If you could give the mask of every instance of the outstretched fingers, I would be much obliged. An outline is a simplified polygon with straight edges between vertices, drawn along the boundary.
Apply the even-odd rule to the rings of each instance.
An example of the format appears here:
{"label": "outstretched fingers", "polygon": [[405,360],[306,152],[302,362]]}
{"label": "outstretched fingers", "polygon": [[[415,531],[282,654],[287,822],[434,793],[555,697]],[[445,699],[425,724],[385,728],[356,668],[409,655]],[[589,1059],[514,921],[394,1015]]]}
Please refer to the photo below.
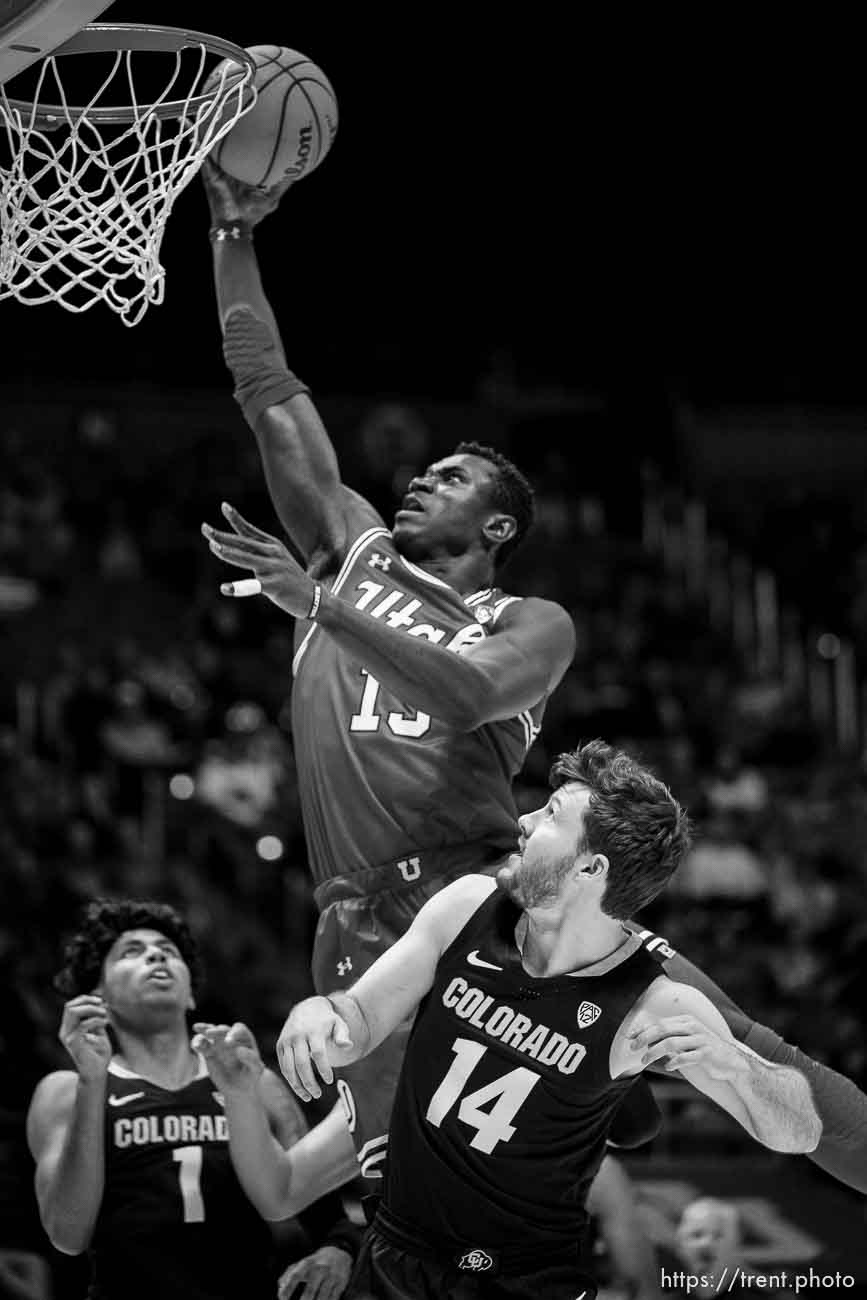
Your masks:
{"label": "outstretched fingers", "polygon": [[275,542],[279,540],[274,536],[257,527],[247,520],[232,506],[227,502],[222,502],[221,511],[237,535],[263,542]]}

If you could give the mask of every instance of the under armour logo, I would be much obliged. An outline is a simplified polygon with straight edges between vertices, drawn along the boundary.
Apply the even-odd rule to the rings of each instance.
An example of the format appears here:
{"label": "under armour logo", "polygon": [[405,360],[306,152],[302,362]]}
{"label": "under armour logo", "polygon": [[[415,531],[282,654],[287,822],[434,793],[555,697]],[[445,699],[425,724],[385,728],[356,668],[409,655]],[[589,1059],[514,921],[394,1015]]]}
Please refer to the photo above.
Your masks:
{"label": "under armour logo", "polygon": [[577,1021],[580,1028],[585,1029],[589,1027],[596,1022],[602,1013],[601,1008],[594,1003],[589,1001],[582,1001],[577,1012]]}
{"label": "under armour logo", "polygon": [[418,879],[421,873],[420,862],[419,857],[415,856],[408,859],[398,861],[396,865],[406,883]]}
{"label": "under armour logo", "polygon": [[352,961],[350,957],[348,957],[337,962],[337,968],[338,974],[342,977],[349,973],[352,969]]}
{"label": "under armour logo", "polygon": [[369,566],[381,568],[384,571],[388,571],[391,565],[392,561],[391,557],[383,556],[374,551],[369,560]]}
{"label": "under armour logo", "polygon": [[463,1270],[474,1271],[488,1271],[493,1265],[493,1258],[482,1249],[476,1248],[463,1255],[458,1261],[458,1267]]}

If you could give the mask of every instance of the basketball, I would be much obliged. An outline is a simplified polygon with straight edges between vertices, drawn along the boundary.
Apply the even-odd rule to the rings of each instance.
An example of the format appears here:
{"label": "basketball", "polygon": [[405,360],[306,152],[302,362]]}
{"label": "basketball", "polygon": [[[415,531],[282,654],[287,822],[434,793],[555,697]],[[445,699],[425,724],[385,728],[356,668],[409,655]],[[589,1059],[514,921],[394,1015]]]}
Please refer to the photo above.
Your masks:
{"label": "basketball", "polygon": [[[301,52],[274,45],[248,47],[258,66],[253,82],[257,90],[257,103],[218,143],[211,152],[212,159],[224,172],[249,185],[268,189],[287,179],[297,180],[313,171],[326,155],[333,142],[338,127],[338,108],[333,88],[323,72]],[[203,90],[215,83],[224,68],[221,63],[210,75]]]}

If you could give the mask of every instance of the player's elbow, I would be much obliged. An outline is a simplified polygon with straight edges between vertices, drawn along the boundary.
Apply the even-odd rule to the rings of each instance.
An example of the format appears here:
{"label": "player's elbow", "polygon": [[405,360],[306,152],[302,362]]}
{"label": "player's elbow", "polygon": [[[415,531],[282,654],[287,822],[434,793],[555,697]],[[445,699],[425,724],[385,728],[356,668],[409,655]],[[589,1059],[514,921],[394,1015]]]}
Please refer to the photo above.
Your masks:
{"label": "player's elbow", "polygon": [[90,1244],[91,1232],[83,1230],[80,1226],[49,1216],[43,1216],[42,1220],[44,1229],[52,1245],[58,1252],[70,1256],[77,1256],[83,1254]]}
{"label": "player's elbow", "polygon": [[800,1122],[769,1132],[758,1131],[755,1135],[761,1143],[769,1149],[782,1154],[809,1154],[817,1148],[822,1136],[822,1127],[818,1117],[804,1117]]}

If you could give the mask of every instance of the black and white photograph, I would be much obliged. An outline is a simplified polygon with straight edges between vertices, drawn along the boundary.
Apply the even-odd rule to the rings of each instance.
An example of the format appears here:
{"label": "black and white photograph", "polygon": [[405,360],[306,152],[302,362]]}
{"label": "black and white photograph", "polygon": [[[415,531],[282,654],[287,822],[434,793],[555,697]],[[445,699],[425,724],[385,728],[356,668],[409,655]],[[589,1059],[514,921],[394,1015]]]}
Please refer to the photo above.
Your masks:
{"label": "black and white photograph", "polygon": [[568,11],[554,6],[216,7],[189,0],[0,0],[0,1300],[618,1300],[867,1294],[867,336],[862,74],[856,25],[841,13]]}

